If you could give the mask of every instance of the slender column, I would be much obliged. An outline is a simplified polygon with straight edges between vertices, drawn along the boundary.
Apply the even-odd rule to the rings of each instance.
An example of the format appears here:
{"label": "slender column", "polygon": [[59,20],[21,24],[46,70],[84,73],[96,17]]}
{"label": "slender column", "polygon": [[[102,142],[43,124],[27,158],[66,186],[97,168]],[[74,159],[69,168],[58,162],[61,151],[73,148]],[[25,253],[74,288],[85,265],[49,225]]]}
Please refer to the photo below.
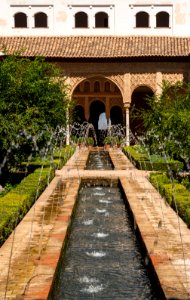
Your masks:
{"label": "slender column", "polygon": [[126,146],[129,146],[130,144],[130,133],[129,118],[129,112],[130,104],[129,102],[125,102],[124,105],[126,117],[126,133],[125,142]]}
{"label": "slender column", "polygon": [[106,115],[108,128],[107,135],[109,136],[111,134],[110,129],[111,129],[110,114],[110,99],[107,95],[106,98]]}
{"label": "slender column", "polygon": [[[125,75],[124,73],[124,78],[123,93],[123,97],[124,103],[123,103],[125,112],[126,128],[126,132],[125,143],[128,147],[130,144],[130,140],[129,129],[130,131],[129,124],[129,111],[131,99],[131,75],[130,73],[126,73]],[[127,99],[129,100],[125,102],[125,99]]]}
{"label": "slender column", "polygon": [[105,106],[106,114],[106,118],[109,119],[110,117],[110,101],[109,97],[106,96],[106,108]]}
{"label": "slender column", "polygon": [[86,96],[85,99],[85,105],[84,109],[85,113],[85,117],[86,121],[89,121],[90,113],[89,109],[89,105],[88,96]]}
{"label": "slender column", "polygon": [[70,143],[70,135],[69,120],[69,111],[67,107],[66,114],[66,145],[69,145]]}

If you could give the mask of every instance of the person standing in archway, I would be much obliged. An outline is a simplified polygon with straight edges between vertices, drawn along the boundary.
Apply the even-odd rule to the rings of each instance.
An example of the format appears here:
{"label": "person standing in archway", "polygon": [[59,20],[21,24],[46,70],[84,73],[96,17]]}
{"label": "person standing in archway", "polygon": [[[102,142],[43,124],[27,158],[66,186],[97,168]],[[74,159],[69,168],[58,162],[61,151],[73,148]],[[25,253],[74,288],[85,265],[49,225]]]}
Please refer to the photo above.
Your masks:
{"label": "person standing in archway", "polygon": [[99,115],[98,126],[98,143],[101,147],[103,144],[104,138],[106,137],[107,133],[108,125],[107,121],[106,114],[107,113],[103,112]]}

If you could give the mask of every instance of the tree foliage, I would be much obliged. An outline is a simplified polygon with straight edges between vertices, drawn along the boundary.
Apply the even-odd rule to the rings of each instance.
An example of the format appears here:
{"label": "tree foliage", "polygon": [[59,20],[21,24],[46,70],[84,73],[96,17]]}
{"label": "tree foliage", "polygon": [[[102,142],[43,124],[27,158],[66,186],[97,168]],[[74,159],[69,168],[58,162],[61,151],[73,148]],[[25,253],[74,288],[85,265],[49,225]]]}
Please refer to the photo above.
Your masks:
{"label": "tree foliage", "polygon": [[48,63],[42,58],[38,58],[31,60],[24,58],[19,58],[15,55],[9,56],[0,62],[0,168],[7,166],[11,167],[21,160],[26,158],[32,152],[38,152],[42,151],[56,129],[65,127],[66,121],[66,111],[69,101],[67,94],[67,88],[65,80],[60,71],[55,65]]}
{"label": "tree foliage", "polygon": [[190,84],[182,82],[177,82],[174,86],[167,82],[163,82],[162,90],[162,94],[159,96],[154,95],[148,99],[150,109],[145,111],[145,110],[141,112],[146,130],[146,134],[145,141],[149,146],[151,153],[161,153],[172,158],[182,159],[186,164],[187,168],[189,168],[190,156]]}

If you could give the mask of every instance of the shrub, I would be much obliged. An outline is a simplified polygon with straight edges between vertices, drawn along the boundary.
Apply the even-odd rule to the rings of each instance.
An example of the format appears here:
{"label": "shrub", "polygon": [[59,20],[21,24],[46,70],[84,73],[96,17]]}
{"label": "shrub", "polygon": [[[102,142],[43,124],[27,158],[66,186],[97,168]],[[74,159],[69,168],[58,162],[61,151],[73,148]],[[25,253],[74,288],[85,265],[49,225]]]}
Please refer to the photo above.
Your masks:
{"label": "shrub", "polygon": [[183,163],[175,160],[167,160],[158,155],[148,155],[148,153],[146,153],[145,149],[139,145],[134,145],[136,146],[129,146],[123,147],[123,151],[125,154],[138,169],[146,170],[165,171],[170,171],[168,170],[175,171],[175,172],[183,169]]}
{"label": "shrub", "polygon": [[185,186],[177,182],[177,180],[174,180],[172,184],[172,181],[164,174],[159,174],[154,173],[150,174],[150,181],[153,185],[160,193],[166,200],[176,212],[178,212],[179,216],[182,218],[189,228],[190,228],[190,191],[187,190]]}
{"label": "shrub", "polygon": [[[44,168],[42,161],[41,168],[37,168],[34,172],[30,174],[26,177],[14,188],[8,193],[4,196],[0,198],[0,246],[2,244],[16,226],[22,219],[27,212],[39,196],[43,191],[51,179],[54,177],[55,169],[58,166],[62,167],[74,152],[76,147],[69,147],[64,148],[60,151],[57,151],[54,155],[55,159],[50,167],[50,161],[48,167],[46,163]],[[39,165],[39,159],[38,162]]]}

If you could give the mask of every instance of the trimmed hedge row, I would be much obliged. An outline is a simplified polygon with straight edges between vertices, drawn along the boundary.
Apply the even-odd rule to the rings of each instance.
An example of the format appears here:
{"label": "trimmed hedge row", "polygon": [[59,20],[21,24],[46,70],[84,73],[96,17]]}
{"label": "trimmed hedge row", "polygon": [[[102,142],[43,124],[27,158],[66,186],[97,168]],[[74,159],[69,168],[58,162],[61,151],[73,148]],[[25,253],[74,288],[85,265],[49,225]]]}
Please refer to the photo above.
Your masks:
{"label": "trimmed hedge row", "polygon": [[187,225],[190,229],[190,191],[187,190],[184,185],[178,183],[177,180],[174,180],[173,185],[171,181],[165,174],[151,173],[150,176],[150,181],[152,184],[160,193],[166,200],[170,205],[179,215]]}
{"label": "trimmed hedge row", "polygon": [[[56,167],[62,167],[75,151],[75,147],[69,146],[58,152],[54,155],[55,159],[51,162],[47,163],[41,162],[41,167],[36,169],[35,171],[26,177],[14,188],[7,194],[0,198],[0,245],[4,244],[3,243],[12,231],[21,220],[39,196],[42,193],[49,182],[54,176]],[[36,165],[36,162],[30,162],[31,166],[32,164]],[[37,161],[37,165],[39,165],[41,161]]]}
{"label": "trimmed hedge row", "polygon": [[183,169],[183,163],[176,160],[168,160],[166,161],[165,159],[158,155],[148,155],[142,147],[138,145],[134,145],[136,146],[127,146],[122,149],[124,153],[130,160],[134,165],[137,168],[141,170],[169,171],[169,170],[178,171]]}

